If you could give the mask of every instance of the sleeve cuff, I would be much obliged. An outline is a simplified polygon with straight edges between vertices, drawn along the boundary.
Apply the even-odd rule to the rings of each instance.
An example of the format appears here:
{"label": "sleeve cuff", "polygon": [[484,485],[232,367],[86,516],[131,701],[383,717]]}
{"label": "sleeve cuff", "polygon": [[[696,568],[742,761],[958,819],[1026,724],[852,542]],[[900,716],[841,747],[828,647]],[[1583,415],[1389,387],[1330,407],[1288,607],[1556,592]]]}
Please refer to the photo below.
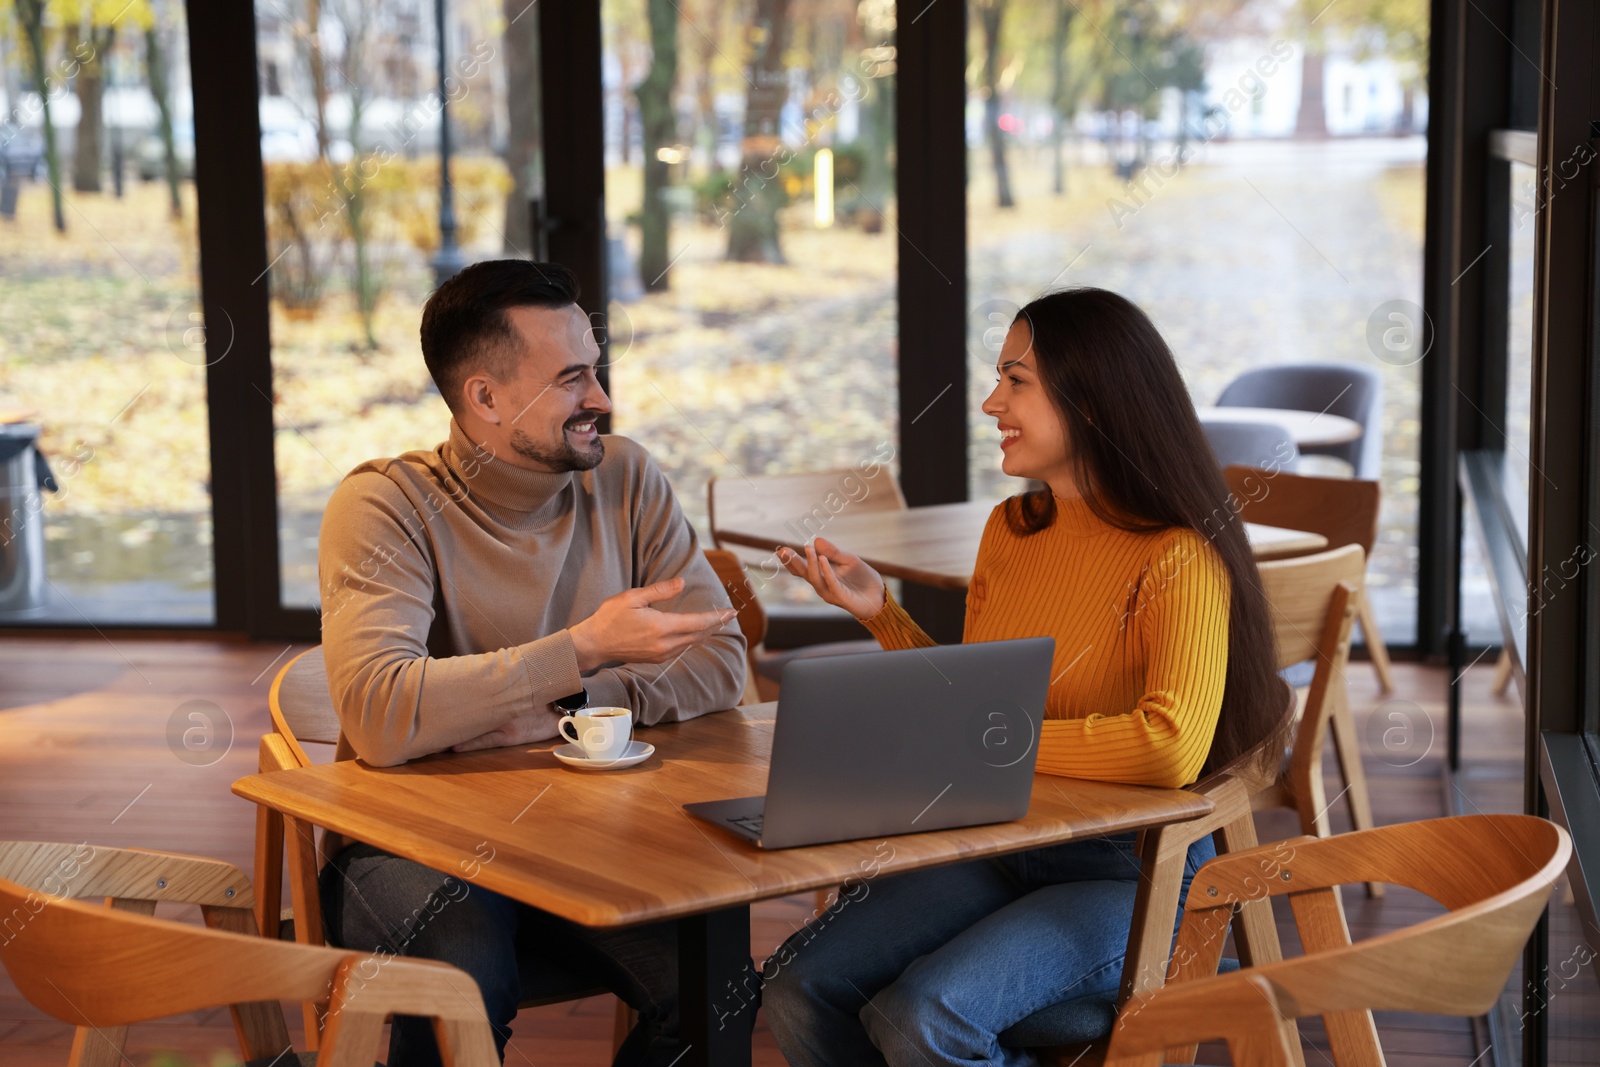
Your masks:
{"label": "sleeve cuff", "polygon": [[875,614],[859,622],[886,648],[905,647],[904,642],[922,633],[921,629],[886,588],[884,606]]}
{"label": "sleeve cuff", "polygon": [[578,669],[576,654],[569,631],[563,629],[519,647],[519,652],[527,672],[532,705],[546,704],[584,688],[584,682]]}

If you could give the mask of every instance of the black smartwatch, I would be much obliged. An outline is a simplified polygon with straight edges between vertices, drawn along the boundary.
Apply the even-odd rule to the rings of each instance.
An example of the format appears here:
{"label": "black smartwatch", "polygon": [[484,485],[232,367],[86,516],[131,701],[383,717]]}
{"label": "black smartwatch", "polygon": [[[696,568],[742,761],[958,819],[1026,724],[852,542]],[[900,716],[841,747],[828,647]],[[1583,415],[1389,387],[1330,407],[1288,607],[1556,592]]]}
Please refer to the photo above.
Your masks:
{"label": "black smartwatch", "polygon": [[581,689],[574,693],[551,702],[554,706],[570,712],[576,712],[588,706],[588,697],[585,689]]}

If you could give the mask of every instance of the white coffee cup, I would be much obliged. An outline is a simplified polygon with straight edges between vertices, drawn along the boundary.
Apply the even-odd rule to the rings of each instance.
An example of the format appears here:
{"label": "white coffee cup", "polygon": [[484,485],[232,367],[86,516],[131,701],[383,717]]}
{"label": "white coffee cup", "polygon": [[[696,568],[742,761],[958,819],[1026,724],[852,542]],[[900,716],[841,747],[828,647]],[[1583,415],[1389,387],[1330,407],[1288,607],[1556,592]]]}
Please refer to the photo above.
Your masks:
{"label": "white coffee cup", "polygon": [[[584,709],[574,714],[563,716],[558,725],[560,735],[581,749],[590,760],[609,760],[619,758],[625,753],[631,739],[632,714],[630,708],[594,707]],[[574,733],[568,734],[568,724],[573,726]]]}

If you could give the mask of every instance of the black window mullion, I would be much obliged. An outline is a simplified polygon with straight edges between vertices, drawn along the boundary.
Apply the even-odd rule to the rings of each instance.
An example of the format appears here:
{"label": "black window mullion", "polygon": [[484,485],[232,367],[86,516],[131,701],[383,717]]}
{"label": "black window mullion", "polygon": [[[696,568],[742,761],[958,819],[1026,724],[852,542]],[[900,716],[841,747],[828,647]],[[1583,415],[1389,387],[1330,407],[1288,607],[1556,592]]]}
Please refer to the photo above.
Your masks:
{"label": "black window mullion", "polygon": [[278,562],[272,443],[273,422],[266,242],[256,76],[255,18],[252,5],[189,2],[187,8],[193,93],[198,236],[202,301],[206,340],[216,626],[220,630],[257,632],[264,604],[277,605]]}
{"label": "black window mullion", "polygon": [[[896,35],[896,166],[898,233],[898,410],[901,481],[910,506],[964,501],[968,495],[968,438],[966,328],[967,303],[965,85],[966,1],[931,3],[915,0],[899,7]],[[961,640],[964,596],[910,583],[902,590],[907,608],[938,641]]]}

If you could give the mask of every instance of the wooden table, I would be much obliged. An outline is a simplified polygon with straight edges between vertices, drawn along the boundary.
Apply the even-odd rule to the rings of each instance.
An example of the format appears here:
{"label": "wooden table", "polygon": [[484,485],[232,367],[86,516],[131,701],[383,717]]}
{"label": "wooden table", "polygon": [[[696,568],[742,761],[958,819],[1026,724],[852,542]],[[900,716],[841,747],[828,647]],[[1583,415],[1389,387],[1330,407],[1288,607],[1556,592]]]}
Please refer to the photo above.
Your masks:
{"label": "wooden table", "polygon": [[1359,439],[1364,432],[1361,424],[1354,420],[1333,414],[1289,409],[1223,406],[1197,408],[1196,412],[1202,424],[1212,421],[1258,421],[1278,424],[1286,430],[1298,448],[1342,444]]}
{"label": "wooden table", "polygon": [[234,782],[234,793],[446,872],[477,871],[471,882],[586,925],[608,927],[665,919],[679,920],[681,1030],[689,1063],[750,1064],[747,1005],[731,996],[749,954],[749,905],[753,901],[923,868],[1201,817],[1213,810],[1211,800],[1190,792],[1036,776],[1028,815],[1017,822],[766,852],[736,835],[694,819],[681,809],[684,803],[764,793],[776,704],[754,705],[642,731],[658,752],[639,767],[604,773],[567,770],[549,752],[558,742],[460,755],[439,755],[383,770],[352,761],[249,776]]}
{"label": "wooden table", "polygon": [[[970,581],[984,527],[996,502],[988,501],[935,505],[892,511],[850,513],[849,508],[830,518],[823,528],[776,522],[754,529],[716,529],[717,541],[771,551],[780,545],[799,550],[814,532],[857,555],[882,574],[945,589],[965,591]],[[1310,532],[1246,523],[1246,531],[1257,561],[1300,554],[1326,547],[1326,538]]]}

